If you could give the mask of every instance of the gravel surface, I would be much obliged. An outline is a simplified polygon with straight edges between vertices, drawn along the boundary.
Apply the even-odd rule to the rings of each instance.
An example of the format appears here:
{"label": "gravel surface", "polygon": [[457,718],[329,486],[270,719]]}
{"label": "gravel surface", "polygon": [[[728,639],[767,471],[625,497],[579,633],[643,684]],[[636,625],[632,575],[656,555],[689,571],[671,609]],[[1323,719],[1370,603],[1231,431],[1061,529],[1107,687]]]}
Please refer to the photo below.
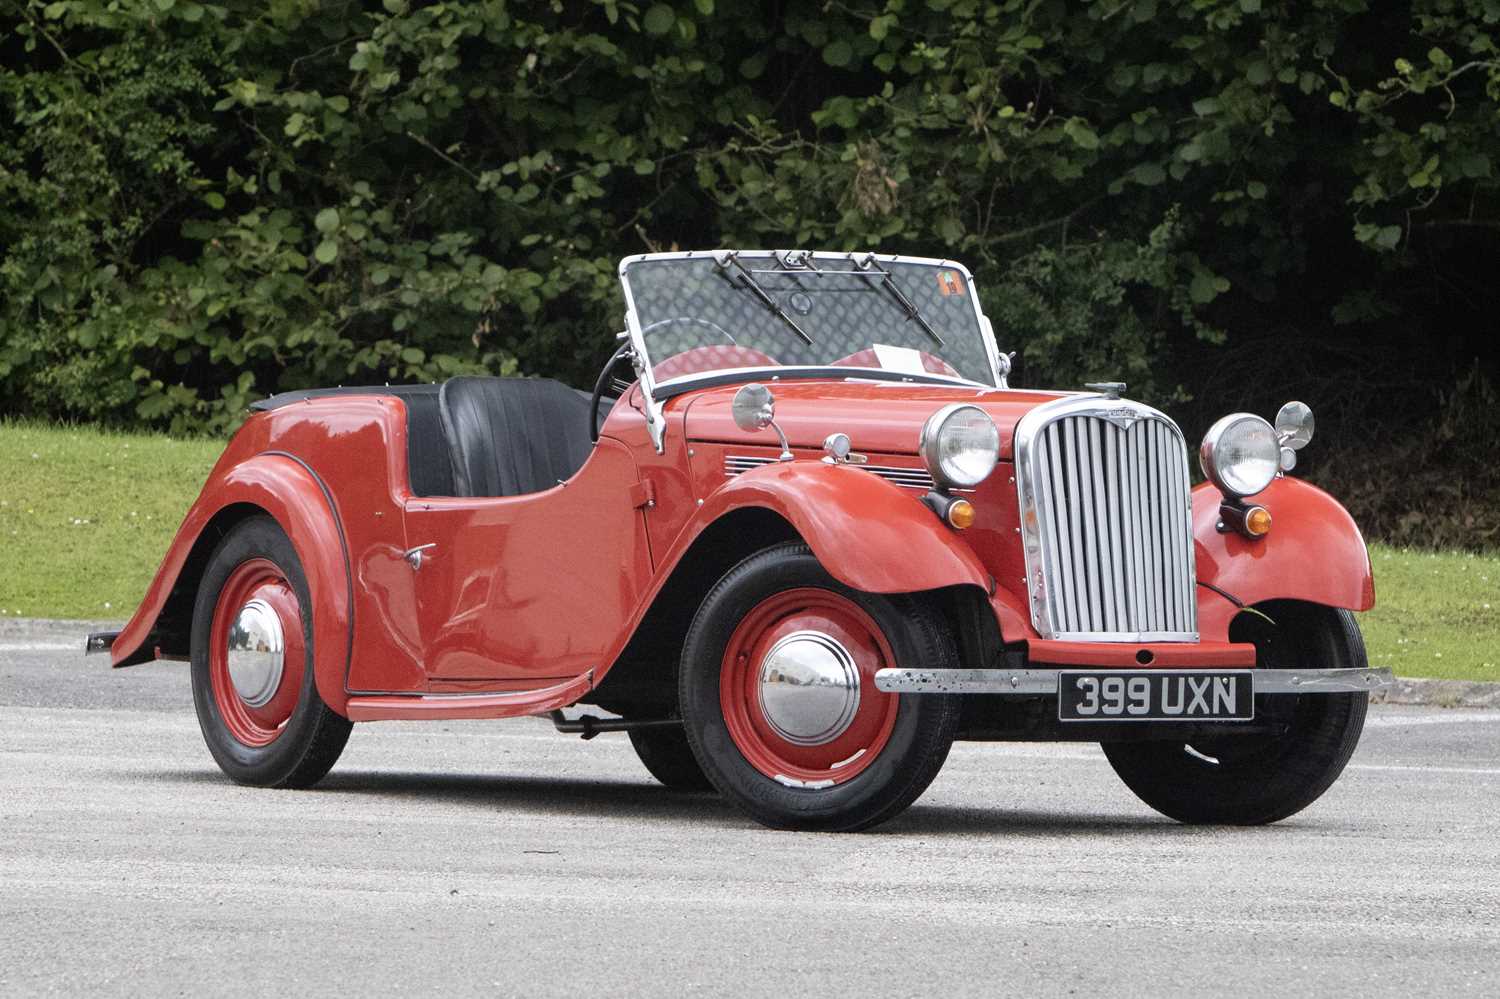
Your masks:
{"label": "gravel surface", "polygon": [[581,742],[536,721],[375,724],[357,727],[343,759],[317,791],[241,789],[222,778],[200,740],[184,665],[159,663],[113,672],[64,631],[0,636],[0,994],[241,994],[425,990],[508,995],[673,994],[948,996],[1135,994],[1500,995],[1500,711],[1373,707],[1363,743],[1344,778],[1313,808],[1273,828],[1187,829],[1160,818],[1133,799],[1092,745],[958,745],[939,780],[905,816],[872,833],[852,836],[767,832],[710,797],[670,793],[652,783],[622,735]]}

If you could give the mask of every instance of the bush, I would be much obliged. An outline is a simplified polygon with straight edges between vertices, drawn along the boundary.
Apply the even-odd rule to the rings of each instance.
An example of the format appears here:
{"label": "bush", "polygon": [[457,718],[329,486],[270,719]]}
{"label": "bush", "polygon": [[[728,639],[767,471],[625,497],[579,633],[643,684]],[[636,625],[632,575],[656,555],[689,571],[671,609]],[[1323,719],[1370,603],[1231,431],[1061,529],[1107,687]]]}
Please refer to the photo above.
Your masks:
{"label": "bush", "polygon": [[437,379],[471,371],[546,373],[583,383],[608,351],[623,308],[613,278],[618,257],[643,250],[742,244],[889,249],[964,259],[1029,384],[1123,377],[1136,395],[1180,406],[1220,368],[1226,336],[1288,357],[1307,338],[1390,351],[1442,333],[1431,358],[1434,380],[1485,357],[1492,278],[1500,68],[1490,36],[1500,12],[1480,0],[1369,6],[1356,0],[1063,3],[889,0],[787,5],[778,18],[751,4],[606,0],[571,3],[201,3],[190,0],[12,0],[0,22],[0,412],[223,432],[261,394],[316,384]]}

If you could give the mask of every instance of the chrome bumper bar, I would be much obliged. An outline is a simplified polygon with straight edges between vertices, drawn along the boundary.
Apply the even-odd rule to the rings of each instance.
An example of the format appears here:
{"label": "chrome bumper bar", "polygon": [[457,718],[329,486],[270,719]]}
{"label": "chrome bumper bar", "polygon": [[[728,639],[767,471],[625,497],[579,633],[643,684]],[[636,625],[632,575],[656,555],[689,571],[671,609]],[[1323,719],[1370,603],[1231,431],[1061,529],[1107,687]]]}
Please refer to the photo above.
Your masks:
{"label": "chrome bumper bar", "polygon": [[[887,668],[876,672],[876,689],[891,693],[980,694],[1019,696],[1057,695],[1061,669],[934,669],[928,670]],[[1248,672],[1252,674],[1254,694],[1305,694],[1374,691],[1395,684],[1390,668],[1324,668],[1320,669],[1274,669],[1224,670],[1228,672]],[[1143,674],[1171,674],[1171,669],[1142,670]],[[1086,671],[1113,672],[1132,672],[1129,668],[1118,670],[1098,668]]]}

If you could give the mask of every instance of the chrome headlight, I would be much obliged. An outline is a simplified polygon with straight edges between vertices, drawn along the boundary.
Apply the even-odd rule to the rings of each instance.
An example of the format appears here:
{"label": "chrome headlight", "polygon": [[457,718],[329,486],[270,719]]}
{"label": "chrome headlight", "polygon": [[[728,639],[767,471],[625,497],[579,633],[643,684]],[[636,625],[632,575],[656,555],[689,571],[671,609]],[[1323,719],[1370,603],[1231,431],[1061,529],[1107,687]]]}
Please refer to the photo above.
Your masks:
{"label": "chrome headlight", "polygon": [[1267,421],[1253,414],[1239,413],[1223,417],[1212,426],[1204,437],[1200,450],[1200,463],[1204,473],[1227,497],[1242,498],[1261,492],[1272,483],[1280,467],[1280,442],[1275,431]]}
{"label": "chrome headlight", "polygon": [[978,485],[992,472],[998,460],[999,448],[999,433],[991,418],[979,407],[968,404],[953,404],[940,409],[926,421],[919,439],[919,451],[929,472],[938,486],[944,488],[968,488]]}

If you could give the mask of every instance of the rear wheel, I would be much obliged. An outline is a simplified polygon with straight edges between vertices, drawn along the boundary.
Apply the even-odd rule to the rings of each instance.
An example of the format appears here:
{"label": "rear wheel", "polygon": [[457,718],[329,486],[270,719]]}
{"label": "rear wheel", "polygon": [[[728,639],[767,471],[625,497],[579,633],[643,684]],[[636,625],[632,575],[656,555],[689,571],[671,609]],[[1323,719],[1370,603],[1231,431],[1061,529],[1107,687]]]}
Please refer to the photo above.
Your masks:
{"label": "rear wheel", "polygon": [[680,670],[680,697],[687,738],[705,775],[728,798],[757,820],[771,827],[850,831],[866,828],[898,815],[924,791],[940,770],[955,736],[959,717],[957,699],[939,695],[904,696],[879,692],[873,680],[878,669],[898,665],[953,666],[956,656],[939,614],[924,601],[910,596],[869,594],[853,590],[832,579],[804,544],[786,544],[757,553],[728,572],[705,598],[689,631]]}
{"label": "rear wheel", "polygon": [[[1279,724],[1281,734],[1247,736],[1227,735],[1184,742],[1105,743],[1102,748],[1116,772],[1140,799],[1161,813],[1185,823],[1247,825],[1271,823],[1297,813],[1319,798],[1337,779],[1357,746],[1367,712],[1368,693],[1260,696],[1256,700],[1256,719]],[[1257,665],[1264,668],[1363,667],[1368,665],[1361,636],[1350,612],[1301,602],[1272,602],[1237,618],[1230,637],[1257,645]]]}
{"label": "rear wheel", "polygon": [[652,776],[663,785],[673,790],[688,791],[707,791],[713,789],[713,785],[703,773],[681,728],[629,729],[629,738],[641,762]]}
{"label": "rear wheel", "polygon": [[308,787],[320,780],[340,757],[352,724],[327,706],[316,690],[313,666],[314,637],[309,610],[311,603],[305,576],[290,540],[273,518],[258,516],[235,525],[211,555],[196,598],[191,639],[191,671],[195,706],[207,747],[223,771],[238,783],[261,786]]}

